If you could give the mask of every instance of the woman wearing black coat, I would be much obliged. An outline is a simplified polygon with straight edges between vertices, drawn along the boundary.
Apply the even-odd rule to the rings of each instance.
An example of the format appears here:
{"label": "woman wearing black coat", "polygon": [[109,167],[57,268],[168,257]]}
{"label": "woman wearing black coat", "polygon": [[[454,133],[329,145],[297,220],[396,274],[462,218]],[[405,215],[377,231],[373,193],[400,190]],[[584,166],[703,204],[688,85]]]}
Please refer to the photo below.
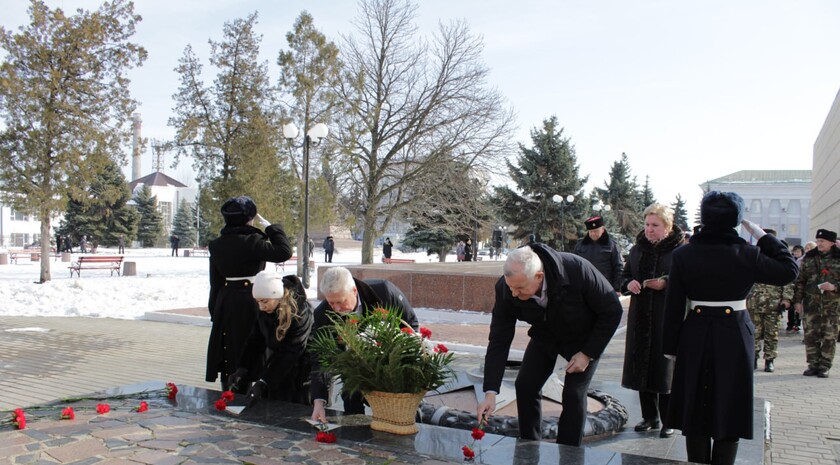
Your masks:
{"label": "woman wearing black coat", "polygon": [[464,261],[469,262],[473,260],[473,246],[471,240],[472,239],[467,239],[464,246]]}
{"label": "woman wearing black coat", "polygon": [[[746,310],[746,298],[755,282],[779,286],[787,284],[796,278],[799,269],[786,246],[772,235],[766,235],[758,225],[742,219],[744,202],[737,194],[712,191],[704,195],[701,205],[701,231],[691,237],[689,244],[682,246],[673,251],[667,292],[663,348],[666,355],[676,358],[671,397],[666,426],[679,429],[686,438],[688,461],[700,463],[733,464],[736,458],[739,438],[753,439],[753,393],[754,327]],[[734,229],[740,223],[757,241],[755,246],[745,242]]]}
{"label": "woman wearing black coat", "polygon": [[[635,431],[642,432],[660,428],[660,419],[666,419],[674,362],[665,357],[662,350],[662,344],[666,291],[672,251],[682,243],[684,233],[673,224],[673,211],[665,205],[654,203],[644,210],[645,228],[638,236],[630,252],[628,261],[623,271],[622,293],[631,295],[630,305],[627,320],[626,344],[622,380],[622,387],[638,391],[643,420],[635,426]],[[660,431],[660,437],[671,437],[674,433],[673,429],[663,427]]]}
{"label": "woman wearing black coat", "polygon": [[313,323],[313,313],[300,280],[295,275],[283,276],[273,271],[265,270],[257,274],[252,290],[252,294],[260,309],[252,331],[246,343],[236,371],[230,378],[229,385],[248,387],[249,405],[261,398],[311,405],[309,393],[310,355],[307,350],[307,344]]}
{"label": "woman wearing black coat", "polygon": [[[252,329],[259,310],[251,292],[254,276],[265,267],[265,262],[283,262],[291,257],[291,246],[285,233],[280,225],[270,224],[258,214],[255,203],[246,195],[226,200],[221,209],[226,225],[220,232],[220,236],[209,243],[210,292],[208,306],[212,324],[208,347],[206,381],[213,382],[221,375],[222,389],[226,391],[229,377],[235,370],[246,340]],[[265,233],[252,225],[256,216],[265,228]]]}

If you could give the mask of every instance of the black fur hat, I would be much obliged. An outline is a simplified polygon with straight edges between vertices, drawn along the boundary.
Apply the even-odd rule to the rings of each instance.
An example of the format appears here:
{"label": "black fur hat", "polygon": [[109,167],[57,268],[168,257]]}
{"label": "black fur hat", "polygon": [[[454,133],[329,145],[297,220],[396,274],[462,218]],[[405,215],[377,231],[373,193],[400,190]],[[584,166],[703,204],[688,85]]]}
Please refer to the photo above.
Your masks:
{"label": "black fur hat", "polygon": [[704,227],[718,227],[735,228],[740,224],[743,218],[744,202],[738,193],[730,192],[710,191],[704,195],[701,204],[701,222]]}
{"label": "black fur hat", "polygon": [[226,201],[221,208],[221,212],[224,218],[226,225],[233,226],[240,226],[245,224],[257,215],[257,207],[253,200],[247,196],[238,196],[240,197],[231,198]]}

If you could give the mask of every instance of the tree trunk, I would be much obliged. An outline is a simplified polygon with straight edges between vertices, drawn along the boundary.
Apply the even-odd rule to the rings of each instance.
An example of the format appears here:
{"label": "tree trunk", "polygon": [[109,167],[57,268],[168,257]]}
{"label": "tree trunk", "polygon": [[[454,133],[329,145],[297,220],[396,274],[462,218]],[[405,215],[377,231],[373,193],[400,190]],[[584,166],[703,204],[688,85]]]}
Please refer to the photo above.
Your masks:
{"label": "tree trunk", "polygon": [[51,263],[50,252],[50,241],[51,237],[50,230],[50,216],[49,211],[41,214],[41,243],[40,278],[39,282],[43,283],[51,280],[51,274],[50,267]]}
{"label": "tree trunk", "polygon": [[375,238],[379,235],[375,225],[376,221],[375,212],[375,208],[370,208],[366,213],[364,217],[364,231],[362,241],[362,264],[373,264],[373,254]]}

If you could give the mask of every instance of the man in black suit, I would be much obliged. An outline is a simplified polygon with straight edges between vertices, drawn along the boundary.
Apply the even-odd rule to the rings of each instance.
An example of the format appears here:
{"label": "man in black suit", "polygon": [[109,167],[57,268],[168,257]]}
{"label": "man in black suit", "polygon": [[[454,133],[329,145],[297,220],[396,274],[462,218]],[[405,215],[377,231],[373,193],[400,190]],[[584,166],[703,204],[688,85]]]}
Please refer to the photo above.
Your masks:
{"label": "man in black suit", "polygon": [[[366,315],[378,307],[400,312],[402,320],[415,330],[419,330],[418,320],[409,302],[401,290],[388,280],[372,279],[364,281],[353,278],[349,270],[343,267],[331,267],[320,277],[318,285],[319,291],[324,295],[324,299],[314,311],[314,323],[312,327],[313,336],[332,325],[331,314],[347,315],[351,314]],[[331,381],[323,374],[316,354],[313,353],[310,386],[313,409],[311,420],[324,422],[329,388]],[[364,414],[363,396],[359,393],[341,393],[345,414]]]}
{"label": "man in black suit", "polygon": [[504,275],[497,283],[495,289],[496,298],[490,328],[489,342],[485,359],[484,386],[485,398],[477,407],[478,418],[493,414],[517,320],[525,321],[532,325],[528,333],[530,337],[515,384],[521,439],[541,440],[541,398],[539,392],[554,369],[558,354],[567,360],[562,398],[563,410],[558,421],[557,443],[576,446],[581,444],[586,417],[587,391],[602,353],[616,330],[622,315],[622,307],[612,286],[589,262],[573,254],[558,252],[542,243],[530,243],[509,253],[504,266]]}

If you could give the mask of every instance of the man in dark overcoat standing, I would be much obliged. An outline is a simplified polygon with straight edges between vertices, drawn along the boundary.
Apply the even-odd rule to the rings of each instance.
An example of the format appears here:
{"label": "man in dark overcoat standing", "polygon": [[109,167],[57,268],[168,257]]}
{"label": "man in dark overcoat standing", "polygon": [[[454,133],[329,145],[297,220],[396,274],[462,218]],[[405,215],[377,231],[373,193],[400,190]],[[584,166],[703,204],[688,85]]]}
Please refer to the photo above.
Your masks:
{"label": "man in dark overcoat standing", "polygon": [[476,407],[479,420],[494,412],[517,320],[531,323],[530,337],[515,384],[521,439],[541,440],[541,389],[555,368],[558,354],[567,360],[562,398],[563,410],[558,420],[557,443],[575,446],[581,445],[586,418],[587,392],[600,357],[618,326],[623,310],[611,283],[587,261],[573,254],[558,252],[542,243],[533,242],[509,253],[504,266],[504,274],[495,285],[495,299],[485,360],[484,383],[485,399]]}
{"label": "man in dark overcoat standing", "polygon": [[[796,262],[784,244],[752,222],[743,220],[744,201],[737,193],[712,191],[705,194],[701,202],[701,230],[691,237],[689,243],[673,250],[666,297],[663,350],[666,357],[675,358],[675,364],[670,403],[664,426],[681,430],[686,439],[687,461],[700,463],[733,464],[736,458],[739,438],[753,439],[753,399],[754,327],[746,308],[746,299],[755,282],[781,286],[792,282],[799,272]],[[748,244],[735,229],[740,223],[756,240],[756,245]]]}
{"label": "man in dark overcoat standing", "polygon": [[[240,196],[226,201],[220,209],[226,223],[219,236],[208,244],[209,255],[210,287],[208,306],[212,323],[207,356],[206,382],[214,382],[221,372],[222,390],[227,390],[228,377],[235,372],[239,358],[257,317],[259,309],[251,290],[255,275],[265,268],[265,262],[284,262],[292,256],[290,243],[281,225],[271,224],[258,214],[256,205],[250,197]],[[265,228],[265,232],[253,225],[255,219]],[[244,393],[246,388],[240,385],[240,392]]]}

